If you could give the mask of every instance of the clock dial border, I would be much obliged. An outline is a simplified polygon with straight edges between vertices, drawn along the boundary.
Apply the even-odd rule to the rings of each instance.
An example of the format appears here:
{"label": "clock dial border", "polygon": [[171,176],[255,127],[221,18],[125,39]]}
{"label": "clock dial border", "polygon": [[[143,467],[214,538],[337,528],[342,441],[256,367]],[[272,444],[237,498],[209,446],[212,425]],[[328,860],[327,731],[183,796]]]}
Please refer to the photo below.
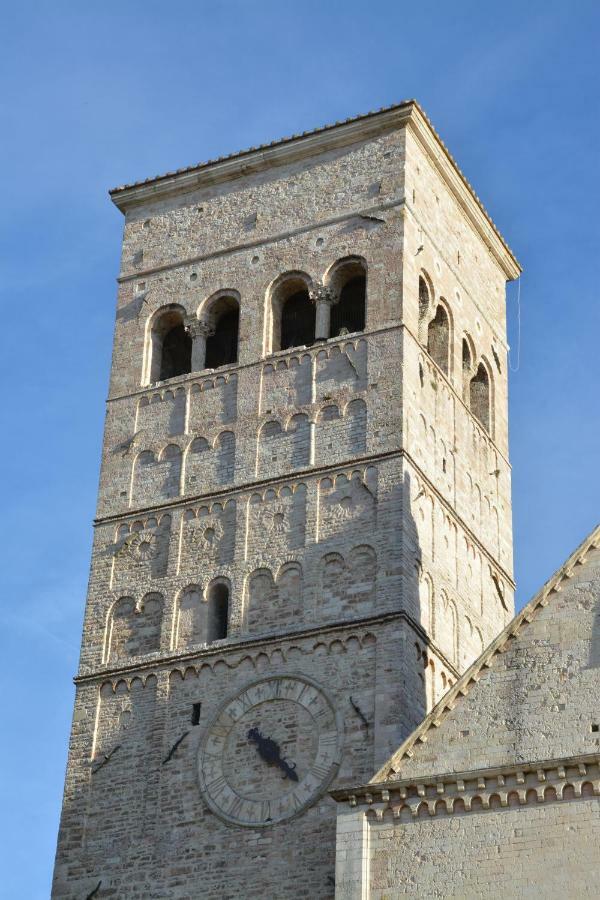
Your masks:
{"label": "clock dial border", "polygon": [[[220,704],[200,740],[197,765],[199,787],[202,798],[211,811],[227,824],[250,828],[267,828],[292,819],[300,815],[323,795],[337,774],[342,758],[344,731],[343,716],[321,685],[306,675],[294,672],[260,677],[247,683],[243,687]],[[255,706],[276,699],[287,699],[297,703],[310,713],[317,728],[319,717],[331,723],[327,730],[319,733],[316,755],[308,771],[296,788],[280,798],[268,800],[251,800],[242,797],[232,789],[223,770],[223,753],[230,728]],[[283,688],[285,682],[296,687]]]}

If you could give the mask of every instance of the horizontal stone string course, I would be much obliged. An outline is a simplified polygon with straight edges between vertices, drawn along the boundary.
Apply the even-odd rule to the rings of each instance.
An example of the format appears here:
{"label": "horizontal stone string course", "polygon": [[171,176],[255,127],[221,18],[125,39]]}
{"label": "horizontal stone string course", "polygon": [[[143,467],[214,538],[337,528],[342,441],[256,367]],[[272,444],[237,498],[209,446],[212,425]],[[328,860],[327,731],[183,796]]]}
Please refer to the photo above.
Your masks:
{"label": "horizontal stone string course", "polygon": [[520,804],[538,803],[600,795],[600,755],[588,755],[577,758],[553,760],[530,764],[526,768],[508,767],[504,769],[461,773],[451,778],[440,776],[438,780],[425,783],[388,782],[384,785],[373,785],[371,790],[352,794],[352,789],[332,792],[336,800],[345,801],[352,807],[362,806],[371,808],[379,821],[388,810],[398,819],[404,814],[413,818],[426,814],[432,816],[440,814],[467,812]]}

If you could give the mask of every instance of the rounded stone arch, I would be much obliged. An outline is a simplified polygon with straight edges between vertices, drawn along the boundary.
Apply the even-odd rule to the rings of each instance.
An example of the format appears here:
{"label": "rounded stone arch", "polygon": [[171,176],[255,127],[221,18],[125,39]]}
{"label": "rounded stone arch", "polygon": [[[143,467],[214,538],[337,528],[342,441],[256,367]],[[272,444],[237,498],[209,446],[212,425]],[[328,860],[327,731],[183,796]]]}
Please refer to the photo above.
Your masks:
{"label": "rounded stone arch", "polygon": [[322,402],[315,415],[315,422],[318,424],[327,421],[342,419],[343,417],[343,412],[339,405],[334,401],[328,400]]}
{"label": "rounded stone arch", "polygon": [[[204,591],[201,585],[195,581],[183,587],[177,592],[173,606],[173,611],[171,627],[171,650],[181,649],[191,643],[202,642],[202,612],[204,604]],[[198,610],[192,609],[196,598]],[[196,631],[199,635],[197,641],[193,640]]]}
{"label": "rounded stone arch", "polygon": [[419,341],[424,345],[426,344],[427,328],[428,319],[435,300],[435,291],[433,282],[428,272],[423,268],[419,270],[418,283],[418,333]]}
{"label": "rounded stone arch", "polygon": [[494,438],[495,414],[495,388],[492,367],[485,356],[481,356],[475,368],[475,372],[469,381],[469,408],[474,416],[490,437]]}
{"label": "rounded stone arch", "polygon": [[124,615],[130,616],[134,614],[135,610],[135,598],[128,594],[115,597],[109,605],[106,616],[104,634],[102,658],[103,664],[108,663],[113,655],[115,650],[113,637],[115,616],[122,610]]}
{"label": "rounded stone arch", "polygon": [[420,622],[422,627],[430,637],[434,634],[434,621],[435,601],[433,581],[428,572],[421,571],[418,588],[419,594],[419,611]]}
{"label": "rounded stone arch", "polygon": [[270,417],[265,421],[261,423],[258,429],[258,433],[259,441],[266,438],[278,436],[285,432],[285,427],[278,419]]}
{"label": "rounded stone arch", "polygon": [[161,449],[157,455],[158,461],[162,462],[179,459],[181,457],[182,453],[181,447],[177,444],[172,442],[167,444]]}
{"label": "rounded stone arch", "polygon": [[450,305],[445,298],[441,297],[434,304],[435,313],[429,320],[427,326],[427,350],[430,356],[447,377],[451,378],[453,369],[454,319]]}
{"label": "rounded stone arch", "polygon": [[474,367],[477,359],[476,347],[474,341],[469,332],[465,331],[462,335],[461,342],[461,363],[462,393],[464,402],[469,406],[469,383],[474,371]]}
{"label": "rounded stone arch", "polygon": [[304,412],[297,412],[297,411],[290,414],[284,421],[282,427],[283,431],[287,433],[292,430],[296,431],[298,426],[308,425],[310,420],[308,414]]}
{"label": "rounded stone arch", "polygon": [[241,297],[239,292],[234,289],[225,288],[215,292],[203,301],[198,308],[197,315],[199,322],[205,326],[207,333],[205,359],[205,368],[212,369],[236,363],[238,358],[239,324],[241,308]]}
{"label": "rounded stone arch", "polygon": [[[266,295],[265,336],[265,353],[271,353],[296,346],[314,344],[315,324],[315,308],[309,297],[309,293],[313,284],[313,279],[309,274],[301,270],[289,270],[276,277],[267,288]],[[298,339],[307,338],[302,344],[293,342],[292,313],[296,313]],[[284,309],[287,305],[289,314],[285,318]]]}
{"label": "rounded stone arch", "polygon": [[[162,306],[149,316],[146,323],[141,384],[146,385],[191,372],[191,339],[185,331],[184,325],[187,314],[185,307],[176,303],[171,303]],[[168,340],[167,347],[164,343]]]}
{"label": "rounded stone arch", "polygon": [[357,255],[350,255],[336,260],[326,271],[323,277],[323,285],[330,289],[336,300],[331,309],[330,326],[330,337],[335,337],[345,333],[354,333],[364,331],[367,320],[367,294],[368,264],[364,257]]}
{"label": "rounded stone arch", "polygon": [[231,582],[228,577],[220,575],[212,579],[207,585],[204,596],[207,605],[206,614],[206,642],[210,643],[227,638],[229,631],[229,622],[231,611]]}
{"label": "rounded stone arch", "polygon": [[[469,371],[472,371],[474,365],[477,358],[476,345],[469,331],[464,331],[462,335],[463,367],[464,367],[468,364]],[[465,352],[468,352],[468,361],[465,357]]]}

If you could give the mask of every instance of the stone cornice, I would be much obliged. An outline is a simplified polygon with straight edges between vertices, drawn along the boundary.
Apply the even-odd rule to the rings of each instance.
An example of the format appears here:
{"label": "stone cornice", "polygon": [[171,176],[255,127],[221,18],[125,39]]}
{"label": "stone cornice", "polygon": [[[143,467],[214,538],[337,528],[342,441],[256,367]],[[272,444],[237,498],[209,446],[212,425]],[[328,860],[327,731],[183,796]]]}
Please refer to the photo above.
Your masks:
{"label": "stone cornice", "polygon": [[567,799],[564,788],[571,787],[575,797],[582,796],[582,788],[585,783],[591,785],[593,794],[600,795],[600,754],[594,753],[525,763],[507,764],[503,766],[443,774],[432,774],[426,777],[388,781],[332,790],[329,794],[338,802],[347,802],[350,806],[372,809],[376,818],[380,820],[387,809],[391,810],[395,818],[410,820],[425,815],[447,814],[526,804],[532,798],[536,803]]}
{"label": "stone cornice", "polygon": [[416,101],[410,100],[398,105],[361,116],[302,135],[298,135],[214,161],[183,169],[137,183],[116,188],[110,191],[111,199],[123,213],[169,196],[181,195],[326,153],[344,147],[363,142],[378,135],[397,130],[408,124],[465,213],[488,247],[509,279],[516,278],[522,270],[474,191]]}
{"label": "stone cornice", "polygon": [[292,163],[360,142],[401,127],[410,115],[416,104],[413,99],[375,113],[371,113],[318,129],[278,140],[271,143],[168,173],[139,182],[114,188],[108,192],[116,206],[124,213],[136,206],[178,194],[183,194]]}
{"label": "stone cornice", "polygon": [[533,620],[540,609],[548,605],[554,595],[560,591],[564,582],[573,576],[574,566],[585,565],[587,553],[593,549],[600,549],[600,524],[591,533],[580,545],[557,572],[546,582],[540,590],[508,624],[505,628],[474,662],[431,711],[417,728],[374,776],[370,783],[375,784],[384,783],[399,776],[403,760],[414,756],[421,745],[427,742],[429,730],[440,726],[444,718],[476,685],[486,670],[493,666],[497,655],[505,652],[510,649],[510,644],[529,623]]}
{"label": "stone cornice", "polygon": [[431,648],[454,677],[459,676],[456,668],[436,646],[422,626],[403,610],[392,612],[384,612],[377,615],[316,625],[308,628],[304,627],[276,633],[228,639],[220,643],[197,648],[188,652],[174,651],[164,654],[159,653],[132,663],[118,666],[101,666],[89,672],[81,672],[73,679],[75,684],[82,684],[113,679],[121,677],[132,677],[141,673],[151,674],[164,669],[173,670],[180,667],[192,666],[195,660],[204,661],[211,658],[234,658],[241,653],[246,653],[253,648],[260,650],[287,642],[311,638],[319,638],[359,629],[375,628],[393,621],[405,621],[419,637],[423,644]]}

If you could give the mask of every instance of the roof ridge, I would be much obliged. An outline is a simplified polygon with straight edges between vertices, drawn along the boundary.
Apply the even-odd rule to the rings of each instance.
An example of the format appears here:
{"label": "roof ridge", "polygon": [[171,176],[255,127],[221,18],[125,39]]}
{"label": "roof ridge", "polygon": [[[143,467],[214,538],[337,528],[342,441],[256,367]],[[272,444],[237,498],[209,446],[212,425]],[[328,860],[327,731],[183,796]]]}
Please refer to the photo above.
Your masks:
{"label": "roof ridge", "polygon": [[565,579],[573,577],[575,565],[585,565],[587,553],[592,549],[600,549],[600,524],[598,524],[567,559],[563,565],[550,577],[533,597],[471,665],[411,734],[370,780],[369,785],[393,779],[398,773],[401,762],[406,757],[413,757],[415,745],[425,743],[427,739],[426,734],[432,727],[438,727],[447,713],[455,708],[457,702],[469,693],[471,682],[476,683],[480,679],[482,670],[491,667],[496,656],[504,651],[511,640],[517,636],[521,629],[531,623],[540,608],[548,605],[551,594],[559,592]]}

